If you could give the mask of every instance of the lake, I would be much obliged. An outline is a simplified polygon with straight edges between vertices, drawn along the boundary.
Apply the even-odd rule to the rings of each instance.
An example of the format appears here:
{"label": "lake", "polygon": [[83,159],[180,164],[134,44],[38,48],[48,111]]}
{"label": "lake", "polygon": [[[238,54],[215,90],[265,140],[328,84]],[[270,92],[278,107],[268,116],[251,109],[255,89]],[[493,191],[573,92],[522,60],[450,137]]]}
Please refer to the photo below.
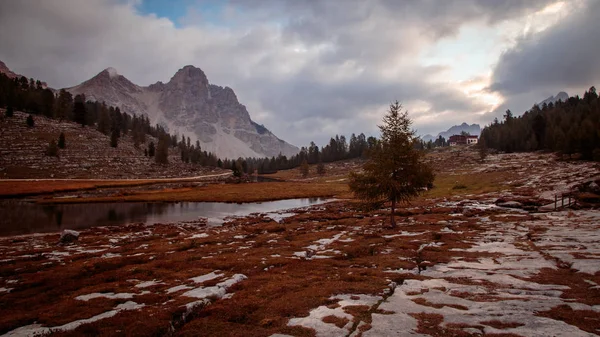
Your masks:
{"label": "lake", "polygon": [[[325,203],[331,199],[314,198],[306,199],[292,199],[255,203],[190,202],[164,203],[133,202],[129,203],[88,203],[78,204],[44,205],[20,201],[8,200],[0,202],[0,236],[5,236],[46,232],[58,232],[64,229],[83,229],[98,226],[108,226],[139,222],[143,222],[148,224],[196,221],[202,218],[207,218],[209,225],[221,225],[226,217],[237,217],[246,216],[253,213],[275,213],[290,209],[310,206]],[[282,214],[267,214],[277,220],[281,218]]]}

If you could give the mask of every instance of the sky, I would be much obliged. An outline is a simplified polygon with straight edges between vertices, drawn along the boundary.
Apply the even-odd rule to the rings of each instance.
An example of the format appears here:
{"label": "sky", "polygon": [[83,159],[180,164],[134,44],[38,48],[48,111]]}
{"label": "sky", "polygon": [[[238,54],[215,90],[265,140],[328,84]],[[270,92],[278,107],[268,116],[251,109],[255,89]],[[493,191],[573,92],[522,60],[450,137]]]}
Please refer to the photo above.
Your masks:
{"label": "sky", "polygon": [[263,124],[279,137],[297,146],[306,146],[311,140],[322,146],[335,134],[363,133],[378,136],[377,127],[391,102],[398,100],[408,112],[419,135],[436,134],[462,122],[486,125],[509,109],[517,116],[544,99],[561,91],[576,95],[600,83],[600,66],[596,59],[600,52],[600,0],[221,0],[85,0],[20,0],[0,2],[0,59],[15,72],[47,82],[52,88],[73,87],[110,66],[139,86],[161,81],[167,82],[179,68],[190,64],[203,69],[211,83],[232,88],[255,122]]}

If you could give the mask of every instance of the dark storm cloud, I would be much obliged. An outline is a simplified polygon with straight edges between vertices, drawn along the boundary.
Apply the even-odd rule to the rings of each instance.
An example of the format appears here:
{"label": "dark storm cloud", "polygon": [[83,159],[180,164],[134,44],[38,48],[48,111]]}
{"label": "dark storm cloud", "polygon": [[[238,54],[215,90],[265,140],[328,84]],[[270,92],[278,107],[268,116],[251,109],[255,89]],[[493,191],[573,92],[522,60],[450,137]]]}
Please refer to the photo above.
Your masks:
{"label": "dark storm cloud", "polygon": [[549,90],[554,94],[561,90],[593,86],[600,78],[600,68],[595,56],[600,54],[600,11],[595,1],[589,1],[587,5],[556,25],[538,34],[528,36],[519,41],[516,46],[502,55],[494,71],[492,90],[500,92],[505,95],[511,95],[520,94],[532,91]]}

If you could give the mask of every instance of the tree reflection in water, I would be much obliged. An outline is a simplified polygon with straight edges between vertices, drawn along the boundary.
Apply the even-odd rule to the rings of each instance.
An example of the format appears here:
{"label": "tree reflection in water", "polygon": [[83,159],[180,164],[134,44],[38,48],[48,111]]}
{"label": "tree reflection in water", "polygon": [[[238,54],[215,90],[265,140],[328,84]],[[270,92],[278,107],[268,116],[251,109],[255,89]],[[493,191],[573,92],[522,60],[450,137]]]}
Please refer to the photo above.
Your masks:
{"label": "tree reflection in water", "polygon": [[309,199],[292,199],[258,203],[246,203],[242,204],[207,202],[153,203],[134,202],[130,203],[96,203],[53,205],[43,205],[11,200],[0,201],[0,228],[0,236],[44,232],[52,232],[67,228],[72,229],[81,229],[97,226],[120,225],[129,223],[142,222],[150,224],[159,223],[170,223],[199,220],[199,218],[207,218],[210,225],[218,225],[222,223],[224,218],[232,216],[243,216],[253,213],[268,213],[293,208],[303,207],[326,202],[326,199],[313,198]]}

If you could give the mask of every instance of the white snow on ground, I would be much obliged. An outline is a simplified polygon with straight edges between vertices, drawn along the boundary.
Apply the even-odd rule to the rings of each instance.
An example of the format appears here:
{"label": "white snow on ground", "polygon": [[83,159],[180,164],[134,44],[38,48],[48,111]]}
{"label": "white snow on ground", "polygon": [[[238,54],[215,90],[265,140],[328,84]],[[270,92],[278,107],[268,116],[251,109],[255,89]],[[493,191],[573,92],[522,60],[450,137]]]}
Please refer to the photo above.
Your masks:
{"label": "white snow on ground", "polygon": [[[526,336],[592,336],[592,335],[564,322],[542,317],[535,316],[535,311],[543,311],[564,303],[558,296],[538,294],[519,294],[518,299],[511,299],[514,295],[508,292],[500,291],[492,297],[503,300],[484,302],[467,300],[452,295],[463,292],[474,294],[490,294],[486,287],[454,284],[440,279],[423,281],[415,280],[407,280],[401,287],[396,289],[396,293],[380,306],[378,309],[395,312],[389,315],[373,314],[372,329],[365,332],[363,336],[423,336],[415,333],[418,322],[410,313],[424,313],[439,314],[444,317],[444,324],[465,324],[472,327],[479,325],[484,326],[482,333],[511,333]],[[483,322],[495,320],[506,323],[518,323],[523,325],[518,327],[499,330],[487,325]],[[424,299],[428,302],[445,306],[438,308],[418,304],[412,301],[418,298]],[[591,309],[591,307],[580,304],[571,304],[578,309]],[[434,288],[434,287],[446,287],[445,292]],[[428,290],[421,295],[421,290]]]}
{"label": "white snow on ground", "polygon": [[[594,274],[600,270],[600,213],[592,211],[578,211],[577,217],[570,219],[567,212],[552,213],[546,216],[548,220],[547,232],[538,235],[540,240],[536,242],[536,246],[540,247],[548,254],[568,264],[574,269],[583,273]],[[572,254],[576,254],[584,258],[577,258]]]}
{"label": "white snow on ground", "polygon": [[121,254],[115,253],[106,253],[102,255],[101,258],[106,259],[118,257],[121,257]]}
{"label": "white snow on ground", "polygon": [[[543,255],[548,254],[561,260],[572,263],[573,267],[581,272],[593,274],[600,269],[600,213],[591,211],[580,211],[572,220],[568,218],[568,211],[546,215],[538,214],[539,219],[520,223],[508,222],[484,222],[487,229],[472,247],[464,250],[470,252],[495,253],[497,257],[483,257],[475,261],[465,262],[459,257],[447,264],[433,266],[420,274],[433,279],[425,280],[407,280],[396,289],[395,293],[379,306],[380,310],[390,311],[394,314],[372,314],[372,329],[365,332],[362,336],[422,336],[416,332],[418,321],[411,314],[425,313],[443,315],[442,327],[448,324],[466,324],[465,332],[483,334],[503,333],[527,336],[589,336],[593,335],[565,322],[535,315],[537,312],[546,311],[560,305],[568,305],[574,310],[588,310],[600,313],[600,306],[591,306],[566,300],[559,297],[570,287],[562,285],[541,284],[523,279],[536,275],[543,268],[557,269],[556,261]],[[548,231],[534,234],[535,240],[531,242],[544,254],[521,243],[531,227],[542,226]],[[504,323],[513,323],[515,327],[497,329],[489,325],[488,321],[498,321]],[[587,259],[577,259],[571,253],[585,254]],[[453,283],[457,279],[469,280],[469,284]],[[468,296],[480,295],[481,299],[472,302]],[[421,305],[414,300],[427,301]]]}
{"label": "white snow on ground", "polygon": [[57,262],[62,262],[62,258],[68,256],[70,256],[70,253],[68,252],[53,251],[48,253],[43,253],[42,255],[50,260],[59,261]]}
{"label": "white snow on ground", "polygon": [[388,239],[391,238],[406,236],[417,236],[426,234],[430,234],[430,232],[410,232],[402,231],[401,233],[397,234],[387,235],[383,235],[383,237]]}
{"label": "white snow on ground", "polygon": [[87,301],[91,299],[98,298],[119,299],[131,299],[132,297],[136,295],[132,293],[114,293],[111,292],[107,293],[94,293],[83,295],[82,295],[75,297],[76,300]]}
{"label": "white snow on ground", "polygon": [[196,283],[201,283],[210,280],[222,277],[225,274],[217,274],[218,270],[207,274],[192,278],[189,279]]}
{"label": "white snow on ground", "polygon": [[172,287],[168,289],[167,288],[167,293],[171,293],[176,292],[183,290],[192,289],[193,287],[185,285],[177,285],[179,286]]}
{"label": "white snow on ground", "polygon": [[116,315],[121,311],[130,310],[136,310],[146,306],[143,304],[138,304],[129,300],[127,303],[120,304],[110,311],[85,319],[75,321],[56,327],[44,327],[39,324],[33,324],[15,329],[3,335],[4,336],[39,336],[51,334],[52,332],[65,331],[71,331],[84,324],[92,323],[103,319],[112,317]]}
{"label": "white snow on ground", "polygon": [[0,287],[0,293],[5,292],[9,292],[14,288],[10,288]]}
{"label": "white snow on ground", "polygon": [[270,218],[276,222],[280,223],[285,219],[290,217],[296,215],[296,213],[290,212],[279,213],[275,212],[270,212],[272,213],[266,213],[265,216],[266,217]]}
{"label": "white snow on ground", "polygon": [[247,278],[244,274],[235,274],[230,278],[211,287],[201,287],[190,290],[181,295],[182,296],[191,297],[200,299],[213,298],[222,298],[226,293],[228,288],[241,281]]}
{"label": "white snow on ground", "polygon": [[207,233],[202,233],[198,234],[195,234],[187,238],[190,239],[205,238],[209,236]]}
{"label": "white snow on ground", "polygon": [[[301,318],[293,318],[288,322],[288,326],[300,326],[316,330],[316,336],[347,336],[351,331],[353,324],[353,316],[345,312],[344,308],[348,306],[356,306],[361,305],[372,307],[383,298],[377,296],[363,295],[337,295],[330,298],[334,300],[338,300],[339,307],[331,309],[326,306],[321,306],[310,311],[309,316]],[[344,327],[340,328],[334,324],[322,322],[324,317],[335,316],[342,319],[346,318],[349,322]]]}
{"label": "white snow on ground", "polygon": [[336,241],[340,240],[341,237],[346,234],[346,230],[335,235],[331,238],[320,239],[314,242],[315,244],[310,245],[306,247],[306,251],[296,252],[293,253],[293,256],[308,259],[319,259],[332,258],[332,256],[326,255],[318,255],[317,253],[331,252],[335,254],[339,254],[339,251],[331,250],[332,249],[326,250],[325,248],[330,244]]}
{"label": "white snow on ground", "polygon": [[160,281],[153,280],[151,281],[147,281],[140,283],[135,286],[137,288],[145,288],[150,287],[156,285],[164,284],[164,283]]}

